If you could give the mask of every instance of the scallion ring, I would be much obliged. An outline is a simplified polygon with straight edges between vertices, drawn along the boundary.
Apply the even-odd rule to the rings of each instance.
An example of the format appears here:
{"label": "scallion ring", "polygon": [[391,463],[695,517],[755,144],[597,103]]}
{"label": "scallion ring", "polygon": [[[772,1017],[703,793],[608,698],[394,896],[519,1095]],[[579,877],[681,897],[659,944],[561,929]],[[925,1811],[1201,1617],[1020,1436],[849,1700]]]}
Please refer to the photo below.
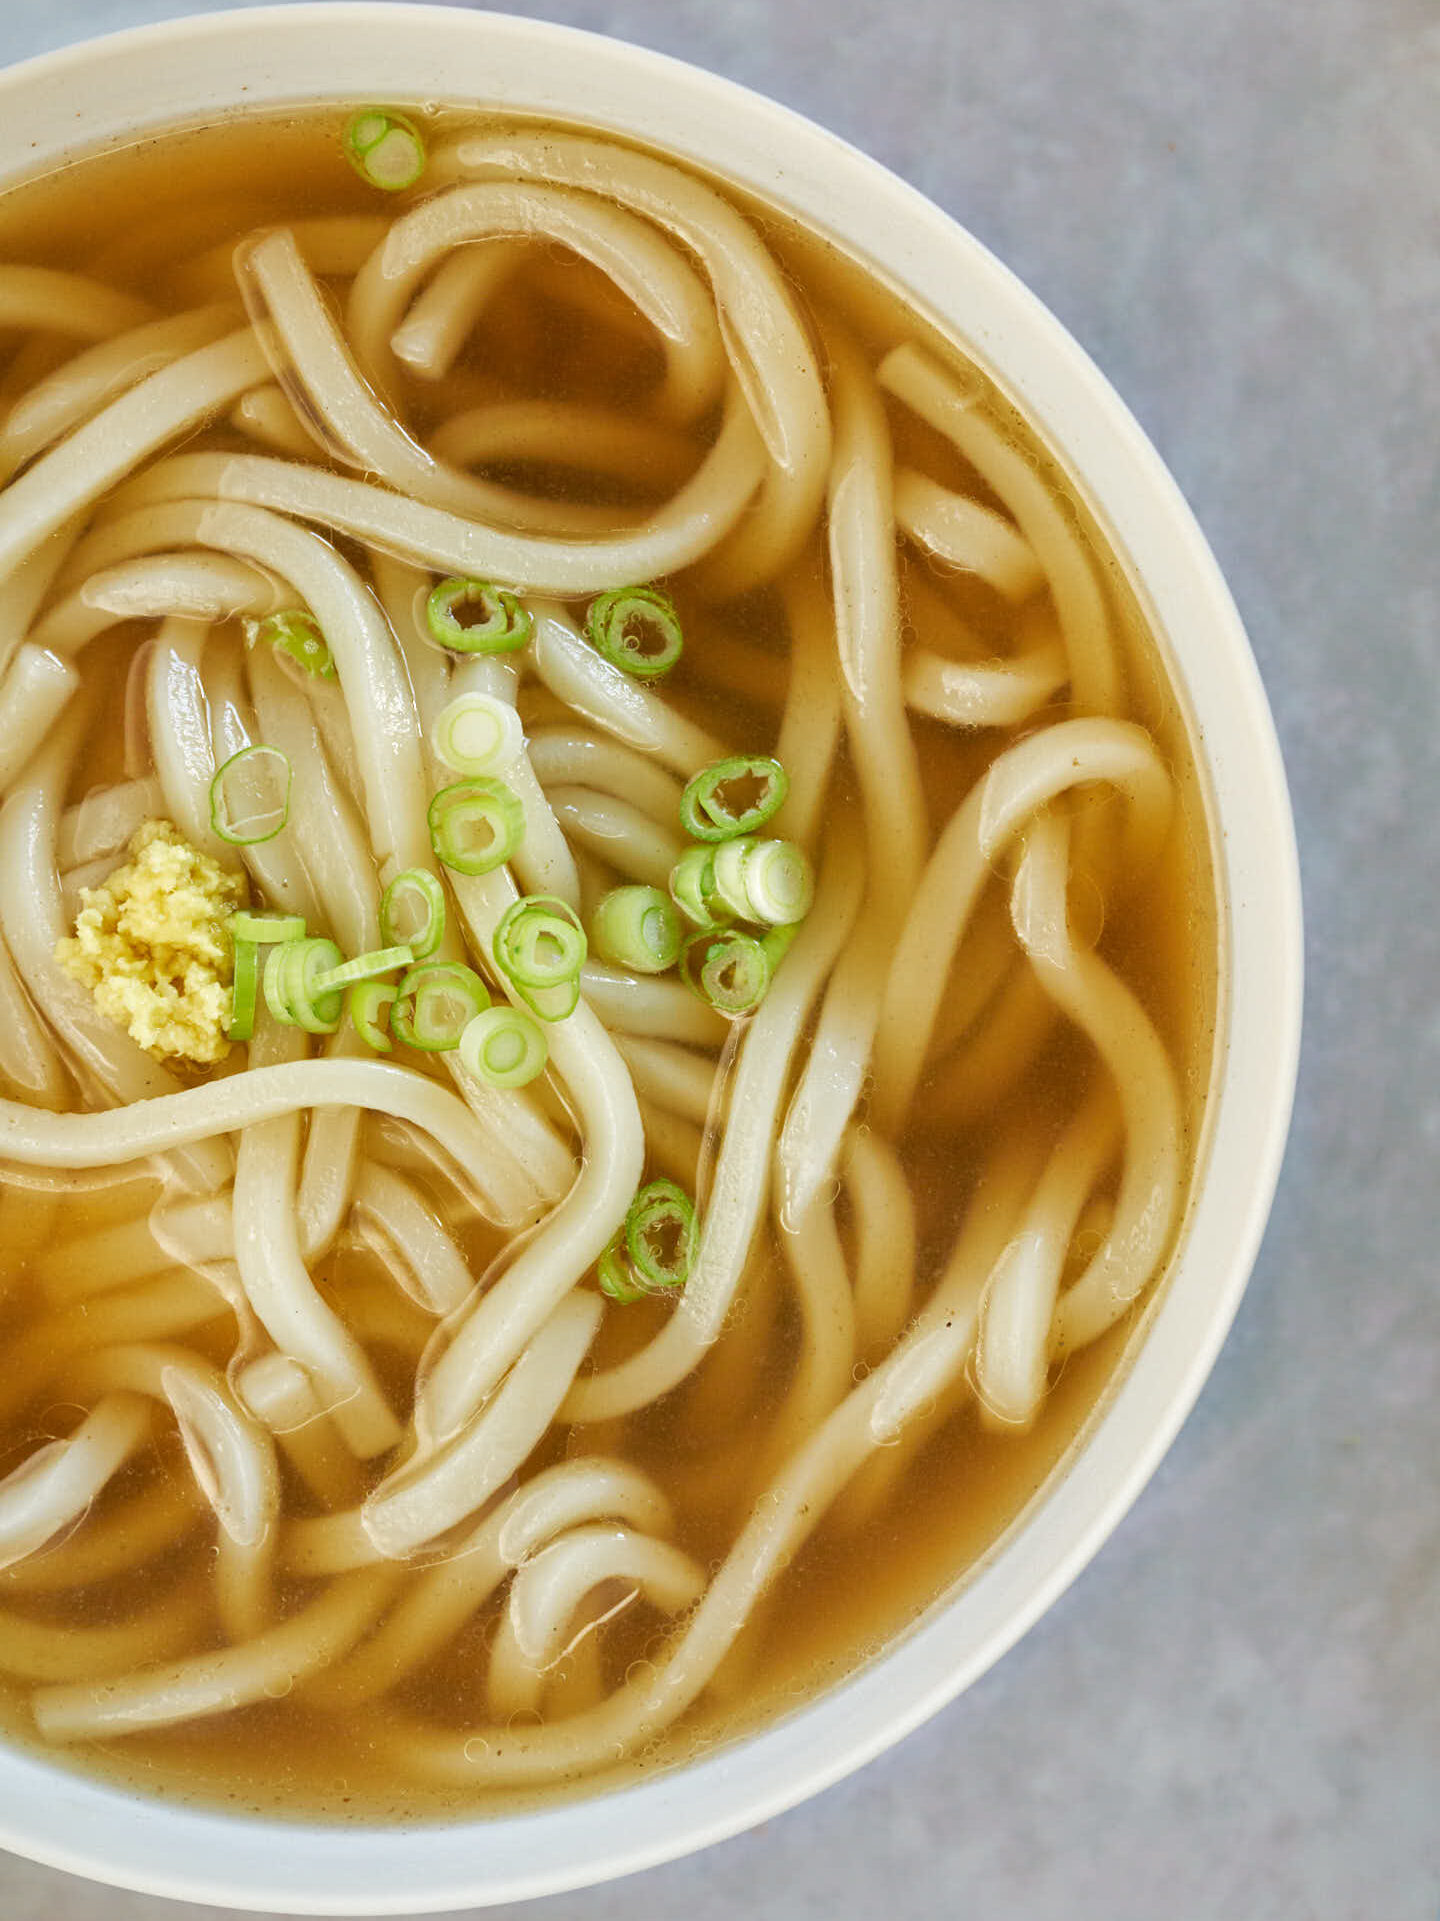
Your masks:
{"label": "scallion ring", "polygon": [[803,920],[814,900],[814,878],[811,864],[802,850],[792,842],[743,836],[715,847],[712,880],[713,896],[738,918],[767,925],[793,924]]}
{"label": "scallion ring", "polygon": [[416,956],[408,945],[400,944],[371,951],[344,962],[316,978],[315,987],[318,992],[347,988],[363,981],[395,973],[412,965]]}
{"label": "scallion ring", "polygon": [[335,942],[322,937],[312,937],[272,946],[267,956],[263,980],[264,996],[271,1015],[283,1025],[298,1026],[311,1033],[326,1034],[338,1029],[344,998],[337,989],[323,989],[318,986],[319,977],[339,966],[344,958]]}
{"label": "scallion ring", "polygon": [[657,1179],[642,1188],[629,1209],[624,1226],[625,1243],[632,1267],[646,1285],[657,1290],[682,1287],[690,1275],[696,1240],[696,1218],[693,1204],[682,1188],[668,1179]]}
{"label": "scallion ring", "polygon": [[389,945],[408,945],[416,961],[427,958],[436,951],[444,936],[446,924],[445,892],[437,877],[424,868],[411,868],[395,876],[386,889],[380,904],[380,927],[382,939]]}
{"label": "scallion ring", "polygon": [[624,1231],[623,1227],[602,1252],[597,1264],[597,1277],[601,1291],[619,1304],[630,1304],[646,1297],[650,1290],[635,1275],[626,1257],[623,1245]]}
{"label": "scallion ring", "polygon": [[245,621],[246,644],[250,647],[269,645],[279,654],[288,659],[307,677],[336,680],[337,674],[331,651],[318,624],[308,610],[292,609]]}
{"label": "scallion ring", "polygon": [[227,1037],[233,1041],[248,1041],[253,1037],[259,981],[259,949],[253,941],[237,937],[234,944],[234,957],[231,996],[231,1013],[227,1028]]}
{"label": "scallion ring", "polygon": [[490,996],[479,976],[463,963],[427,961],[409,969],[398,982],[397,995],[390,1013],[390,1031],[396,1038],[423,1052],[449,1051],[457,1048],[466,1025],[490,1006]]}
{"label": "scallion ring", "polygon": [[210,815],[213,832],[228,844],[242,846],[263,844],[275,838],[286,826],[292,777],[291,762],[283,752],[267,745],[257,744],[245,747],[225,761],[213,777],[210,788]]}
{"label": "scallion ring", "polygon": [[526,896],[512,904],[498,924],[491,943],[495,962],[529,1009],[548,1022],[567,1018],[579,1001],[579,973],[589,948],[578,914],[563,900],[547,896]]}
{"label": "scallion ring", "polygon": [[238,910],[230,915],[227,925],[236,942],[244,941],[266,946],[304,938],[307,930],[304,916],[277,911],[257,910]]}
{"label": "scallion ring", "polygon": [[398,996],[397,984],[393,980],[369,979],[358,983],[348,992],[347,1007],[351,1021],[358,1035],[373,1049],[379,1052],[390,1052],[394,1047],[388,1031],[391,1010]]}
{"label": "scallion ring", "polygon": [[679,956],[683,940],[682,922],[673,902],[656,887],[629,884],[608,892],[597,906],[590,925],[594,949],[604,960],[639,973],[656,975],[672,967]]}
{"label": "scallion ring", "polygon": [[600,656],[636,679],[652,679],[665,675],[678,663],[683,651],[683,635],[677,610],[667,594],[645,585],[605,592],[589,605],[586,620],[586,636]]}
{"label": "scallion ring", "polygon": [[448,767],[461,775],[476,776],[505,771],[515,760],[524,747],[524,731],[514,706],[493,696],[477,692],[459,695],[442,710],[434,722],[430,739],[436,756]]}
{"label": "scallion ring", "polygon": [[486,874],[510,860],[524,836],[524,813],[519,799],[506,784],[491,776],[481,776],[442,788],[431,801],[428,816],[432,847],[439,861],[454,871],[472,876]]}
{"label": "scallion ring", "polygon": [[494,1005],[470,1020],[460,1037],[460,1061],[472,1075],[494,1087],[513,1088],[529,1084],[544,1070],[548,1057],[548,1043],[541,1027],[527,1013],[509,1006]]}
{"label": "scallion ring", "polygon": [[695,935],[685,946],[681,962],[681,976],[694,993],[727,1018],[738,1018],[752,1012],[764,998],[773,972],[771,959],[763,942],[751,935],[734,930],[713,930]]}
{"label": "scallion ring", "polygon": [[780,763],[769,755],[730,756],[703,769],[685,786],[680,806],[681,824],[695,840],[717,842],[756,832],[778,811],[788,793],[788,777]]}
{"label": "scallion ring", "polygon": [[686,918],[697,928],[707,928],[731,919],[729,911],[714,896],[714,847],[700,844],[688,848],[671,871],[669,885],[672,898]]}
{"label": "scallion ring", "polygon": [[344,133],[344,150],[354,169],[370,184],[390,193],[407,189],[419,180],[425,168],[425,148],[419,130],[408,117],[392,109],[373,107],[353,115]]}
{"label": "scallion ring", "polygon": [[425,620],[431,639],[449,652],[491,654],[517,651],[527,644],[533,631],[533,618],[515,595],[491,583],[471,578],[453,577],[443,580],[430,591],[425,604]]}

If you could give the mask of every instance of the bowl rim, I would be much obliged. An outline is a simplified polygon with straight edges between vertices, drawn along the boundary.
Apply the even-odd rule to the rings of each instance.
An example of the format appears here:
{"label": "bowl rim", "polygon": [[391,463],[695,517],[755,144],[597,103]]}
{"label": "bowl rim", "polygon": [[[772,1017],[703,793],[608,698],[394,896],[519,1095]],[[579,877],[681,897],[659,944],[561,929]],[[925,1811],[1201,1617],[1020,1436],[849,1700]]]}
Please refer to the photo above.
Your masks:
{"label": "bowl rim", "polygon": [[[699,1762],[556,1808],[420,1829],[332,1826],[168,1807],[0,1746],[0,1844],[25,1857],[139,1892],[262,1911],[319,1914],[427,1913],[559,1893],[651,1866],[733,1835],[827,1787],[906,1735],[986,1671],[1074,1580],[1123,1517],[1178,1432],[1213,1364],[1252,1271],[1281,1165],[1298,1067],[1303,964],[1299,869],[1283,764],[1257,666],[1220,570],[1168,470],[1114,390],[1045,306],[953,219],[885,167],[787,107],[669,56],[581,30],[515,16],[382,0],[308,0],[304,3],[188,16],[81,42],[0,71],[0,189],[109,142],[223,108],[373,98],[377,73],[395,100],[458,97],[628,133],[720,175],[831,232],[938,313],[1052,444],[1095,508],[1147,603],[1185,702],[1203,781],[1228,951],[1207,1119],[1208,1153],[1179,1254],[1141,1345],[1074,1456],[975,1575],[874,1661],[795,1712]],[[103,66],[104,88],[83,86]]]}

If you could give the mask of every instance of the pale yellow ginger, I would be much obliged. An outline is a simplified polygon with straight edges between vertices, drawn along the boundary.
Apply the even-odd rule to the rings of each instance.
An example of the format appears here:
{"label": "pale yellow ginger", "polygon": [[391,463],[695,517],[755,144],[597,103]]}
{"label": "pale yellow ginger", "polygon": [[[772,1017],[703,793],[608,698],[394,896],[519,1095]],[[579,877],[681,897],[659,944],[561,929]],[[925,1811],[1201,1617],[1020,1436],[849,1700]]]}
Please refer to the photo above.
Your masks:
{"label": "pale yellow ginger", "polygon": [[150,820],[139,828],[126,849],[130,858],[99,887],[83,889],[74,936],[59,940],[54,954],[63,970],[91,992],[98,1008],[155,1058],[211,1065],[224,1059],[230,1048],[225,1032],[230,1018],[234,951],[226,920],[246,899],[245,877],[225,871],[213,858],[189,844],[169,820]]}

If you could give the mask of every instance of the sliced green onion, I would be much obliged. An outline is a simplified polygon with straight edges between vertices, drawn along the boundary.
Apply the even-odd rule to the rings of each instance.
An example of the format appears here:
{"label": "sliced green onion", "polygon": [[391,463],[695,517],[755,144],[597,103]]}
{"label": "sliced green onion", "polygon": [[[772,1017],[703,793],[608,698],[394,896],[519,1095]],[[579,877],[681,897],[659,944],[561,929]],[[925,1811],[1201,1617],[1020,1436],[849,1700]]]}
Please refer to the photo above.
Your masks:
{"label": "sliced green onion", "polygon": [[662,1179],[648,1183],[637,1193],[620,1228],[597,1262],[597,1277],[602,1291],[618,1302],[629,1304],[653,1292],[682,1287],[688,1279],[693,1262],[697,1236],[695,1209],[688,1195],[674,1182]]}
{"label": "sliced green onion", "polygon": [[631,1264],[642,1280],[652,1288],[674,1288],[683,1286],[690,1273],[696,1241],[696,1220],[693,1202],[676,1183],[660,1178],[642,1188],[628,1211],[624,1227],[625,1241]]}
{"label": "sliced green onion", "polygon": [[425,169],[425,148],[419,131],[410,119],[395,109],[368,108],[354,115],[345,129],[344,150],[352,165],[365,181],[385,191],[401,191],[415,184]]}
{"label": "sliced green onion", "polygon": [[272,946],[267,956],[262,986],[269,1011],[278,1022],[318,1034],[334,1032],[338,1028],[344,1000],[339,990],[319,988],[319,977],[340,965],[343,957],[335,942],[318,936]]}
{"label": "sliced green onion", "polygon": [[608,591],[590,604],[586,620],[586,637],[603,658],[637,679],[652,679],[665,675],[678,663],[683,651],[683,636],[678,614],[670,597],[654,588],[640,586]]}
{"label": "sliced green onion", "polygon": [[602,1253],[597,1264],[597,1276],[600,1288],[609,1297],[622,1304],[629,1304],[645,1298],[649,1290],[634,1274],[623,1252],[623,1227]]}
{"label": "sliced green onion", "polygon": [[694,936],[685,947],[681,963],[681,976],[694,993],[729,1019],[749,1014],[764,999],[774,968],[765,944],[754,936],[734,930],[712,930]]}
{"label": "sliced green onion", "polygon": [[237,937],[234,946],[234,960],[232,984],[231,1013],[226,1035],[233,1041],[248,1041],[253,1037],[259,978],[258,947],[253,941]]}
{"label": "sliced green onion", "polygon": [[230,915],[227,924],[232,936],[237,942],[244,941],[260,945],[269,945],[304,938],[306,934],[306,923],[303,916],[284,912],[257,910],[240,910]]}
{"label": "sliced green onion", "polygon": [[591,935],[596,952],[605,960],[643,974],[658,974],[675,965],[684,939],[681,918],[671,900],[656,887],[629,884],[608,892],[598,905],[592,918]]}
{"label": "sliced green onion", "polygon": [[467,693],[451,701],[436,718],[431,735],[434,752],[444,764],[459,774],[475,776],[504,771],[516,758],[524,746],[524,732],[514,705],[484,693]]}
{"label": "sliced green onion", "polygon": [[438,947],[445,933],[446,913],[444,890],[437,877],[424,868],[412,868],[399,873],[387,887],[380,903],[380,926],[382,939],[389,944],[409,946],[416,961],[428,958]]}
{"label": "sliced green onion", "polygon": [[287,823],[292,771],[287,755],[275,748],[259,744],[245,747],[225,761],[213,777],[210,788],[211,827],[217,836],[231,845],[260,845],[276,837]]}
{"label": "sliced green onion", "polygon": [[337,673],[330,649],[318,624],[308,612],[302,609],[292,609],[245,621],[246,646],[269,645],[290,660],[307,676],[335,681]]}
{"label": "sliced green onion", "polygon": [[689,921],[698,928],[708,928],[732,918],[727,909],[714,898],[714,847],[701,844],[688,848],[672,870],[669,883],[672,898]]}
{"label": "sliced green onion", "polygon": [[549,1022],[567,1018],[579,1001],[579,972],[589,948],[578,914],[564,901],[556,897],[527,896],[512,904],[497,926],[491,943],[495,961],[530,1010]]}
{"label": "sliced green onion", "polygon": [[471,1074],[494,1087],[513,1088],[529,1084],[544,1070],[548,1057],[548,1043],[541,1027],[528,1015],[514,1007],[494,1005],[474,1017],[463,1030],[459,1046],[461,1062]]}
{"label": "sliced green onion", "polygon": [[357,983],[397,972],[412,965],[415,957],[410,946],[401,944],[368,952],[341,964],[319,976],[315,982],[316,990],[322,992],[349,987]]}
{"label": "sliced green onion", "polygon": [[468,1023],[490,1006],[490,996],[478,974],[460,962],[429,962],[411,968],[400,978],[396,998],[390,1012],[390,1031],[396,1038],[419,1050],[430,1052],[455,1050]]}
{"label": "sliced green onion", "polygon": [[814,877],[810,862],[802,850],[793,843],[780,840],[758,840],[747,836],[724,842],[715,848],[712,881],[713,897],[741,919],[771,925],[799,923],[807,914],[814,899]]}
{"label": "sliced green onion", "polygon": [[435,643],[452,652],[489,654],[515,652],[527,644],[533,631],[533,618],[513,593],[474,578],[450,577],[432,589],[426,600],[426,625]]}
{"label": "sliced green onion", "polygon": [[394,981],[370,979],[359,982],[349,992],[347,1004],[349,1016],[356,1031],[369,1046],[379,1052],[391,1052],[393,1045],[388,1030],[391,1010],[398,996],[398,986]]}
{"label": "sliced green onion", "polygon": [[680,806],[680,820],[686,831],[699,841],[716,842],[755,832],[767,822],[783,804],[788,790],[788,777],[780,763],[771,756],[731,756],[706,767],[685,786]]}
{"label": "sliced green onion", "polygon": [[428,817],[432,846],[438,859],[451,870],[472,876],[485,874],[507,862],[518,848],[524,836],[524,811],[516,794],[503,782],[491,776],[481,776],[440,789],[429,804]]}

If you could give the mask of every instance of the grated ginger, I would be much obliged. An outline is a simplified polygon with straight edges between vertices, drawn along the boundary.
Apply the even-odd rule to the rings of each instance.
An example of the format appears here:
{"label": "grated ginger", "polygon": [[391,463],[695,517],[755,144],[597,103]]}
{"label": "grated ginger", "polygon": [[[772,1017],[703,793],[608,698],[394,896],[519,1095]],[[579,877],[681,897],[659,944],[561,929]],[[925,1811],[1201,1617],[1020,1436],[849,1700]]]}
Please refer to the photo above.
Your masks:
{"label": "grated ginger", "polygon": [[246,901],[244,876],[227,872],[210,856],[190,845],[169,820],[150,820],[137,829],[127,848],[129,859],[99,887],[83,889],[75,934],[56,943],[55,958],[63,970],[91,993],[100,1012],[124,1028],[139,1045],[156,1058],[214,1065],[230,1052],[225,1032],[230,1018],[233,947],[226,921]]}

